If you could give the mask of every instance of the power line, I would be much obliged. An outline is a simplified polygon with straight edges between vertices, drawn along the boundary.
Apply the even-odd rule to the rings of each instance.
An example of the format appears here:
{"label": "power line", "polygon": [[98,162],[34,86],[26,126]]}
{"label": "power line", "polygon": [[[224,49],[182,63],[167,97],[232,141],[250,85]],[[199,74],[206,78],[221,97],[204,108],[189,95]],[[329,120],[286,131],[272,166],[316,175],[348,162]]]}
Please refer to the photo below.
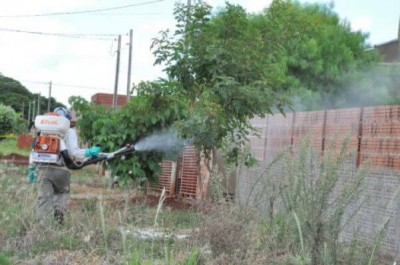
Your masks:
{"label": "power line", "polygon": [[87,15],[98,16],[157,16],[165,14],[168,14],[166,13],[158,12],[160,13],[97,13],[89,14]]}
{"label": "power line", "polygon": [[4,28],[0,27],[0,31],[13,32],[18,33],[22,33],[40,35],[52,36],[70,38],[86,39],[99,40],[105,40],[109,42],[110,38],[100,38],[100,36],[109,37],[114,37],[119,34],[76,34],[58,33],[54,33],[35,31],[29,31],[16,29]]}
{"label": "power line", "polygon": [[71,87],[80,88],[92,89],[101,90],[108,90],[109,88],[93,87],[89,86],[77,85],[67,84],[53,83],[53,86]]}
{"label": "power line", "polygon": [[121,9],[130,8],[130,7],[146,5],[164,1],[165,0],[153,0],[155,1],[150,1],[139,3],[129,5],[112,7],[108,8],[97,9],[87,10],[78,11],[64,12],[58,12],[50,13],[36,14],[16,15],[6,15],[0,16],[0,18],[12,18],[33,17],[53,16],[62,15],[73,15],[86,13],[90,13],[106,11]]}
{"label": "power line", "polygon": [[[108,90],[108,88],[97,87],[89,86],[80,85],[70,84],[56,83],[52,82],[52,86],[71,87],[80,88],[89,89],[104,90]],[[50,82],[36,81],[27,80],[23,80],[19,82],[34,83],[48,85],[49,83]]]}

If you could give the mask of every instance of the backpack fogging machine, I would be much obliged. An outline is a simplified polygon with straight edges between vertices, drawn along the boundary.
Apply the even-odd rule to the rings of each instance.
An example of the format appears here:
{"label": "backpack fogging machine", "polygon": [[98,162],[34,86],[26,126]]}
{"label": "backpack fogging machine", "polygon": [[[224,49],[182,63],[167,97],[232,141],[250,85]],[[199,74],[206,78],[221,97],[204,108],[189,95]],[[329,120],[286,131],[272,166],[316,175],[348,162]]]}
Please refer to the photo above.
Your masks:
{"label": "backpack fogging machine", "polygon": [[73,170],[81,169],[86,166],[126,155],[135,151],[134,145],[128,144],[119,150],[109,153],[101,153],[97,156],[88,159],[83,161],[74,161],[68,152],[64,138],[64,137],[70,128],[70,121],[66,118],[55,113],[48,113],[44,115],[40,115],[35,118],[35,126],[39,133],[33,145],[33,150],[31,154],[31,161],[39,164],[65,166],[70,169]]}

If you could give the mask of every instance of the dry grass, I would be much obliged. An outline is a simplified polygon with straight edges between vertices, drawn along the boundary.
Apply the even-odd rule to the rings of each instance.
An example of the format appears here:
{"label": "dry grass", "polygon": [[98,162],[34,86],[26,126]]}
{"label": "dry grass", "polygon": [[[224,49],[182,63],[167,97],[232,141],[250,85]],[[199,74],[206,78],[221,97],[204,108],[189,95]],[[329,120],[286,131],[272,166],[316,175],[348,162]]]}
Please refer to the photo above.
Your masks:
{"label": "dry grass", "polygon": [[[64,227],[54,223],[44,226],[39,225],[35,218],[35,208],[38,184],[29,184],[26,178],[27,168],[0,164],[0,260],[0,264],[140,264],[224,265],[247,264],[297,265],[312,263],[313,238],[316,234],[314,229],[320,218],[306,218],[312,211],[303,197],[298,197],[281,190],[287,205],[291,205],[291,210],[276,208],[272,219],[267,208],[241,207],[234,203],[228,203],[221,199],[222,194],[214,194],[215,202],[199,202],[193,210],[187,207],[177,209],[167,198],[163,204],[143,198],[135,197],[139,194],[125,188],[110,190],[106,188],[107,181],[90,170],[75,171],[73,176],[72,195],[73,200]],[[359,243],[348,245],[339,244],[335,241],[337,259],[333,261],[322,255],[317,264],[331,265],[368,264],[362,261],[368,260],[371,247]],[[290,174],[296,177],[307,176],[299,171],[300,165],[293,162],[287,165],[286,176],[282,181],[289,181]],[[329,236],[335,239],[337,235],[332,234],[327,230],[322,238],[326,243],[316,250],[331,253]],[[394,259],[383,257],[379,251],[373,258],[373,264],[387,264]],[[158,236],[142,238],[138,237],[140,231],[160,232]],[[190,238],[178,239],[177,234],[189,234]],[[223,192],[217,185],[213,193]]]}
{"label": "dry grass", "polygon": [[[165,264],[168,259],[172,265],[183,261],[190,250],[184,240],[169,237],[152,239],[139,239],[132,233],[126,236],[122,231],[134,231],[144,228],[152,228],[157,211],[156,207],[148,207],[144,201],[138,200],[131,200],[130,196],[119,196],[114,204],[112,199],[106,200],[99,199],[104,192],[110,195],[120,192],[126,194],[123,190],[118,191],[102,190],[98,187],[99,177],[91,176],[96,187],[90,187],[87,180],[84,187],[80,186],[75,183],[72,187],[73,196],[78,196],[77,192],[88,191],[94,191],[95,195],[90,198],[74,199],[75,203],[71,207],[63,227],[53,223],[43,227],[35,220],[35,208],[38,184],[29,184],[26,180],[27,168],[0,164],[0,198],[2,202],[0,206],[0,264],[6,264],[6,259],[13,264],[132,264],[131,257],[137,249],[140,254],[140,264]],[[157,221],[159,228],[172,233],[177,233],[184,228],[186,232],[198,222],[198,213],[193,210],[176,210],[160,206]],[[124,198],[128,198],[129,203],[124,203]],[[174,226],[179,223],[179,227]]]}

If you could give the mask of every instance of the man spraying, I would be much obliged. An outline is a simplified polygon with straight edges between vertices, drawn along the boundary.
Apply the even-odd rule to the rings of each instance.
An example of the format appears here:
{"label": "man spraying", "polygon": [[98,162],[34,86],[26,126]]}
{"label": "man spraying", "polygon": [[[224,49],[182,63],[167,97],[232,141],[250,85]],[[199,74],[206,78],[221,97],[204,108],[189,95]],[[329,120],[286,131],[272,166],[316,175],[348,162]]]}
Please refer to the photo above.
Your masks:
{"label": "man spraying", "polygon": [[56,108],[53,113],[49,113],[45,115],[36,117],[35,126],[40,133],[36,138],[34,149],[31,155],[32,162],[37,166],[37,173],[40,183],[37,205],[37,216],[40,222],[43,223],[50,219],[52,214],[57,223],[63,224],[64,217],[69,199],[70,191],[70,183],[71,175],[69,170],[65,164],[64,158],[61,154],[61,152],[67,153],[72,161],[82,161],[89,157],[97,156],[101,151],[100,147],[94,147],[86,149],[79,149],[76,131],[70,127],[72,116],[71,112],[64,108]]}

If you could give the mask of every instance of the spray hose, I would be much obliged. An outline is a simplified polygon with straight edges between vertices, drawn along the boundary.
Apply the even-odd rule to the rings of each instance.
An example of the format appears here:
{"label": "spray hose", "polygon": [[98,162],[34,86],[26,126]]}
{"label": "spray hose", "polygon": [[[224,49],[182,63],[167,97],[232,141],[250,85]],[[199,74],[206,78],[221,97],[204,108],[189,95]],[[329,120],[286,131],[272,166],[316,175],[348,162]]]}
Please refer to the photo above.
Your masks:
{"label": "spray hose", "polygon": [[69,155],[67,150],[63,150],[61,153],[62,158],[63,157],[66,167],[72,170],[76,170],[81,169],[86,166],[97,163],[103,161],[105,161],[118,157],[131,153],[135,151],[135,149],[134,145],[129,144],[124,147],[114,152],[110,153],[101,153],[99,156],[93,157],[83,162],[77,162],[73,161]]}

